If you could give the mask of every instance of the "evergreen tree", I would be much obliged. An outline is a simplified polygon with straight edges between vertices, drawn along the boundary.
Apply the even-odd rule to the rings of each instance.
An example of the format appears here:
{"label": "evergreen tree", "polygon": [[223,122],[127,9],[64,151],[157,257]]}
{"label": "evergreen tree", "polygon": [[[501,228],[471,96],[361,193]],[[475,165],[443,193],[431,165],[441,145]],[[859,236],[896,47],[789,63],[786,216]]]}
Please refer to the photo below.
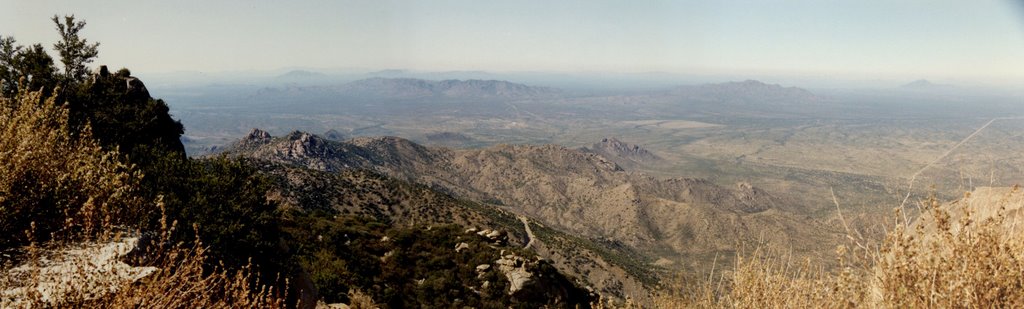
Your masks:
{"label": "evergreen tree", "polygon": [[99,43],[90,43],[79,35],[80,31],[85,27],[86,21],[76,21],[74,15],[64,16],[63,23],[57,15],[53,15],[52,19],[61,38],[53,47],[59,53],[61,62],[64,67],[64,73],[63,78],[66,86],[83,82],[89,71],[87,65],[90,63],[98,56],[98,49]]}
{"label": "evergreen tree", "polygon": [[6,37],[0,36],[0,95],[7,98],[13,97],[13,96],[17,91],[17,83],[20,76],[14,71],[14,64],[16,56],[23,47],[16,45],[16,40],[12,37]]}

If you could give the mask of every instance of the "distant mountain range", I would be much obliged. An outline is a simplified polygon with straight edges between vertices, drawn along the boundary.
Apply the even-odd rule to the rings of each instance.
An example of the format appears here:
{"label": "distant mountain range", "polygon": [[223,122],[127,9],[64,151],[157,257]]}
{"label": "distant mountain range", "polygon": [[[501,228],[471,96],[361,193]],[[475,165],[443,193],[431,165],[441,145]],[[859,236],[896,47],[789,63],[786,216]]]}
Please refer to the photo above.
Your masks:
{"label": "distant mountain range", "polygon": [[343,85],[337,89],[342,92],[391,97],[424,97],[437,96],[455,98],[520,98],[546,96],[557,94],[556,90],[545,87],[535,87],[506,81],[492,80],[451,80],[435,81],[405,78],[370,78]]}
{"label": "distant mountain range", "polygon": [[376,77],[352,82],[335,86],[319,86],[272,88],[263,88],[256,95],[271,98],[281,95],[286,95],[299,100],[310,97],[331,98],[344,98],[348,97],[390,99],[514,99],[549,97],[557,96],[561,91],[551,88],[530,86],[506,81],[494,80],[444,80],[438,81],[408,78],[384,78]]}
{"label": "distant mountain range", "polygon": [[791,103],[806,103],[818,101],[824,99],[807,90],[796,87],[786,87],[776,84],[768,84],[755,80],[748,80],[744,81],[720,83],[691,86],[683,86],[672,89],[670,93],[677,96],[685,97],[689,99],[715,101],[756,101],[766,103],[776,103],[780,102]]}
{"label": "distant mountain range", "polygon": [[903,85],[898,88],[905,90],[950,90],[956,88],[955,86],[946,84],[940,84],[934,83],[924,79],[920,79]]}
{"label": "distant mountain range", "polygon": [[288,80],[307,79],[325,78],[327,75],[322,73],[303,70],[293,70],[277,76],[276,78],[280,80]]}

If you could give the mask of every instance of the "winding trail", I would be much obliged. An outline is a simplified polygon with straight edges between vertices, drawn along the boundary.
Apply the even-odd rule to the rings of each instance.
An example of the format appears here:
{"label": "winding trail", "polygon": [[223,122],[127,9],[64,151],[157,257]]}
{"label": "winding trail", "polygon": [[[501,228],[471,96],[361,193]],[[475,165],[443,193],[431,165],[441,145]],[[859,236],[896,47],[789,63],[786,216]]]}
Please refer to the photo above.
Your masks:
{"label": "winding trail", "polygon": [[524,249],[528,249],[533,245],[534,241],[536,238],[531,229],[529,225],[529,223],[526,217],[521,215],[516,217],[523,223],[528,237],[528,241],[526,245],[525,244]]}

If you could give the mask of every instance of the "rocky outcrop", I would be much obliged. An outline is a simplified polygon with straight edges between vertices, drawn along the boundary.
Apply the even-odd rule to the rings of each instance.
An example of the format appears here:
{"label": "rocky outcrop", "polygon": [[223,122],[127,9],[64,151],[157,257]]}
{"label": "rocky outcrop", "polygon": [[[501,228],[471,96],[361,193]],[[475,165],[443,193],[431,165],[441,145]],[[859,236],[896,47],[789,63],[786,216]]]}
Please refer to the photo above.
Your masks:
{"label": "rocky outcrop", "polygon": [[275,139],[268,133],[259,129],[254,129],[246,136],[223,151],[227,154],[249,153],[255,158],[259,158],[275,162],[293,164],[320,171],[337,171],[345,169],[367,167],[372,165],[368,159],[373,157],[367,154],[368,150],[351,144],[329,140],[307,132],[295,131],[285,136]]}
{"label": "rocky outcrop", "polygon": [[330,156],[332,151],[327,145],[326,141],[318,136],[303,132],[294,132],[287,137],[291,142],[283,148],[278,149],[278,153],[293,158],[314,158]]}
{"label": "rocky outcrop", "polygon": [[101,243],[84,243],[45,253],[47,257],[33,263],[27,263],[11,268],[0,276],[4,286],[10,289],[0,291],[0,307],[7,308],[25,306],[29,304],[20,302],[30,300],[34,295],[39,297],[42,302],[50,304],[60,304],[70,298],[84,297],[94,299],[112,293],[157,271],[156,267],[138,267],[129,265],[120,259],[136,247],[139,238],[124,238],[118,240]]}
{"label": "rocky outcrop", "polygon": [[126,69],[122,69],[115,74],[111,74],[107,66],[105,65],[101,65],[96,68],[91,77],[91,83],[95,89],[95,87],[106,87],[111,80],[119,82],[124,84],[124,92],[128,97],[146,98],[150,98],[150,94],[147,88],[141,80],[136,77],[130,75],[131,73]]}
{"label": "rocky outcrop", "polygon": [[583,148],[584,151],[593,152],[610,159],[620,164],[625,164],[630,165],[622,160],[631,161],[637,163],[657,163],[663,161],[663,159],[639,145],[626,143],[613,137],[601,139],[601,142],[595,143],[590,148]]}
{"label": "rocky outcrop", "polygon": [[[139,79],[133,76],[128,69],[122,69],[112,73],[104,66],[99,66],[86,82],[77,91],[88,93],[87,99],[68,101],[74,121],[88,121],[93,131],[93,136],[106,147],[118,147],[122,153],[131,154],[139,147],[145,147],[147,152],[154,150],[165,150],[185,156],[185,149],[181,139],[185,128],[169,114],[169,108],[164,101],[152,98],[145,84]],[[139,121],[129,121],[125,119],[136,119]]]}
{"label": "rocky outcrop", "polygon": [[534,274],[527,270],[526,261],[522,258],[511,254],[507,254],[496,260],[494,264],[497,265],[498,270],[505,275],[509,282],[509,289],[508,293],[512,295],[521,290],[528,284],[533,283]]}
{"label": "rocky outcrop", "polygon": [[253,128],[241,141],[242,144],[256,146],[265,144],[270,142],[272,137],[268,132],[262,130],[257,128]]}

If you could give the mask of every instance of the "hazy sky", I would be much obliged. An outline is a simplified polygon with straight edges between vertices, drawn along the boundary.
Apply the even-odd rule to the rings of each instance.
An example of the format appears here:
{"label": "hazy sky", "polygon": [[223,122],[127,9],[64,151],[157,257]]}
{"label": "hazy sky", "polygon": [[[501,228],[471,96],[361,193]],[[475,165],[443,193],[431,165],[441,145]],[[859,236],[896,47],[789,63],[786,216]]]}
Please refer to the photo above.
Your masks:
{"label": "hazy sky", "polygon": [[801,74],[861,78],[958,78],[992,82],[1024,80],[1024,25],[1019,2],[974,0],[942,1],[885,0],[811,1],[377,1],[30,1],[0,0],[0,35],[12,35],[22,43],[43,42],[49,49],[57,38],[49,17],[55,14],[75,14],[89,22],[84,34],[88,39],[101,42],[99,62],[139,72],[264,70],[293,67],[381,69],[604,72],[639,72],[656,71],[691,74]]}

